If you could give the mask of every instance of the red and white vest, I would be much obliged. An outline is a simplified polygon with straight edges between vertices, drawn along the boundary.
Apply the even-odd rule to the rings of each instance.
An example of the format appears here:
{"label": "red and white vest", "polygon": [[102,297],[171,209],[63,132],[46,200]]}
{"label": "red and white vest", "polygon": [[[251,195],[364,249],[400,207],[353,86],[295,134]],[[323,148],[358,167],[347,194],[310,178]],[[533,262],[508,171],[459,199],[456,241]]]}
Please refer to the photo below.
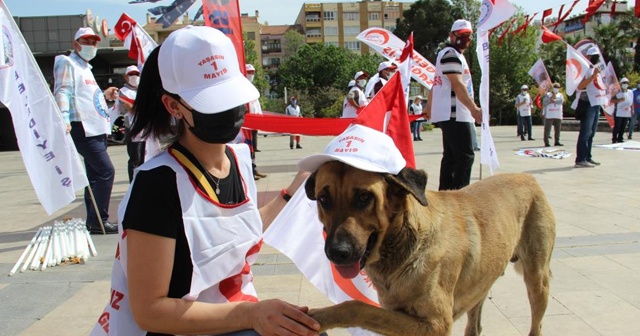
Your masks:
{"label": "red and white vest", "polygon": [[[167,166],[174,170],[182,209],[185,232],[191,254],[193,269],[190,292],[182,298],[188,300],[213,303],[221,303],[239,301],[257,301],[257,295],[252,281],[253,277],[249,266],[256,260],[262,241],[262,222],[257,206],[257,189],[253,178],[249,148],[245,144],[229,145],[236,156],[248,201],[234,206],[215,204],[196,189],[184,168],[166,151],[141,166],[139,170],[148,170],[161,166]],[[118,207],[120,237],[112,274],[111,298],[90,335],[144,336],[147,332],[140,329],[134,319],[130,308],[127,284],[127,249],[126,232],[123,232],[121,224],[131,192],[131,187]]]}

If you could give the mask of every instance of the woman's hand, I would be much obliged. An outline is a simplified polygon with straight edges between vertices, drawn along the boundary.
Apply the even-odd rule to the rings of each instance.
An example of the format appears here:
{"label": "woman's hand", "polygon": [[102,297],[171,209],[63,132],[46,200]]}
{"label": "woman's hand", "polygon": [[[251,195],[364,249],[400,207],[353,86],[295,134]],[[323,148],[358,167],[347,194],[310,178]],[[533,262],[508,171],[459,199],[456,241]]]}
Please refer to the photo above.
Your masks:
{"label": "woman's hand", "polygon": [[264,300],[255,304],[252,310],[252,328],[261,335],[272,335],[287,336],[291,335],[308,336],[315,336],[319,335],[318,331],[320,327],[319,323],[307,315],[308,307],[302,307],[293,305],[276,299]]}

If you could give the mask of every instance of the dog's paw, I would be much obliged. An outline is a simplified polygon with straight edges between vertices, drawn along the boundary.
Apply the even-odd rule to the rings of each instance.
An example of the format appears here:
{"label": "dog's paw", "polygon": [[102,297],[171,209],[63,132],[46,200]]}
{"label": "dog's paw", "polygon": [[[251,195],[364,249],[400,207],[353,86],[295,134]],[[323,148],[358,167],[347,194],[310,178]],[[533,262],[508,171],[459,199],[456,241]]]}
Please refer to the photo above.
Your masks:
{"label": "dog's paw", "polygon": [[337,327],[334,315],[329,308],[323,308],[319,309],[311,309],[308,313],[308,315],[317,321],[321,326],[321,331],[324,331],[335,328]]}

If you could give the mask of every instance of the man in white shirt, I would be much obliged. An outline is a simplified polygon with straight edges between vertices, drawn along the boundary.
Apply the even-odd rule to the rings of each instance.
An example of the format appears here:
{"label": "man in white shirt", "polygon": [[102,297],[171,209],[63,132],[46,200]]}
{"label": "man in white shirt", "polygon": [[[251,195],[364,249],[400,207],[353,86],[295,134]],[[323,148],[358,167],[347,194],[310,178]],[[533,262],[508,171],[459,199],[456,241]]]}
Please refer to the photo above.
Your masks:
{"label": "man in white shirt", "polygon": [[355,82],[355,86],[351,87],[343,103],[342,118],[355,118],[358,114],[360,110],[368,104],[368,101],[363,90],[366,85],[368,74],[363,71],[358,71],[354,77]]}
{"label": "man in white shirt", "polygon": [[522,85],[521,89],[521,93],[516,97],[516,101],[515,105],[518,110],[518,115],[520,119],[520,123],[521,127],[520,132],[521,140],[525,142],[525,132],[528,136],[528,140],[536,140],[532,138],[532,118],[531,114],[532,110],[532,100],[528,92],[529,89],[527,85]]}
{"label": "man in white shirt", "polygon": [[620,80],[621,92],[618,92],[615,97],[612,98],[612,102],[616,103],[615,114],[614,112],[615,119],[614,128],[612,134],[612,143],[620,143],[624,142],[623,138],[627,124],[631,118],[633,110],[634,98],[634,92],[628,89],[629,81],[626,77]]}
{"label": "man in white shirt", "polygon": [[545,147],[550,147],[549,139],[550,137],[551,125],[554,129],[554,146],[564,146],[560,141],[560,133],[563,114],[563,109],[564,97],[562,93],[560,93],[560,83],[553,83],[551,92],[547,92],[542,100],[544,120],[544,139]]}

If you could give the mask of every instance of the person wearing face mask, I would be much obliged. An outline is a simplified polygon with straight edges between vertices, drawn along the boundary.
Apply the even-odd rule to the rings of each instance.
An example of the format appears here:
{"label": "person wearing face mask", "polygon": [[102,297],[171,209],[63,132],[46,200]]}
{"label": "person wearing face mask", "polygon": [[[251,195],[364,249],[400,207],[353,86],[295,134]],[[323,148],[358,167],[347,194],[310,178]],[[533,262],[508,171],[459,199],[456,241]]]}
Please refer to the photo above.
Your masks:
{"label": "person wearing face mask", "polygon": [[129,182],[132,182],[134,169],[142,164],[145,158],[145,142],[140,136],[130,137],[129,135],[135,114],[133,106],[135,100],[140,76],[140,72],[137,66],[133,65],[127,67],[124,74],[125,84],[118,92],[118,98],[113,109],[120,115],[124,115],[124,123],[127,133],[126,141],[128,157],[129,155],[128,166]]}
{"label": "person wearing face mask", "polygon": [[628,139],[631,140],[638,117],[640,114],[640,82],[638,82],[633,90],[634,101],[633,105],[632,116],[630,119],[630,123],[628,129]]}
{"label": "person wearing face mask", "polygon": [[368,104],[364,91],[363,91],[366,85],[368,76],[366,72],[362,71],[358,71],[354,77],[355,85],[350,88],[344,100],[343,105],[342,118],[355,118],[358,114],[360,110]]}
{"label": "person wearing face mask", "polygon": [[516,97],[516,103],[515,105],[518,110],[518,114],[520,129],[519,133],[522,141],[525,141],[525,134],[529,135],[528,136],[528,140],[533,141],[532,134],[532,107],[533,103],[531,98],[528,92],[529,89],[527,85],[522,85],[521,89],[521,93]]}
{"label": "person wearing face mask", "polygon": [[621,91],[616,94],[616,96],[611,99],[611,102],[616,104],[614,115],[614,127],[612,133],[612,143],[621,143],[625,141],[623,139],[625,130],[633,112],[634,95],[632,91],[628,89],[629,81],[626,77],[620,80]]}
{"label": "person wearing face mask", "polygon": [[188,26],[171,33],[167,39],[147,56],[134,108],[137,114],[132,130],[133,135],[154,133],[166,142],[167,149],[140,166],[119,207],[119,250],[113,266],[110,297],[119,299],[116,305],[110,299],[90,335],[116,335],[143,336],[172,334],[243,335],[318,335],[319,324],[306,314],[309,309],[274,299],[259,301],[252,280],[251,265],[255,260],[262,244],[262,233],[309,174],[300,172],[286,189],[258,209],[257,189],[252,173],[250,150],[246,144],[227,144],[237,136],[243,123],[247,103],[259,98],[259,93],[241,71],[232,41],[219,30],[204,26]]}
{"label": "person wearing face mask", "polygon": [[554,129],[554,146],[564,146],[560,141],[560,135],[563,112],[564,95],[560,91],[560,83],[552,83],[552,91],[546,93],[542,100],[544,120],[544,141],[545,147],[550,147],[549,138],[550,140],[551,125]]}
{"label": "person wearing face mask", "polygon": [[595,65],[599,63],[600,59],[600,54],[597,47],[593,46],[587,50],[586,55],[589,60],[592,64],[587,73],[578,86],[577,99],[587,106],[581,119],[576,151],[575,168],[592,168],[601,164],[593,159],[591,151],[592,147],[593,139],[596,133],[601,106],[606,105],[608,102],[605,86],[600,75],[600,69]]}
{"label": "person wearing face mask", "polygon": [[[56,102],[60,109],[68,133],[70,133],[79,154],[83,157],[89,185],[85,190],[84,200],[87,214],[86,221],[87,229],[92,233],[102,233],[100,222],[104,227],[106,233],[117,233],[117,225],[109,222],[109,206],[115,171],[112,163],[107,152],[107,135],[111,133],[111,124],[105,97],[110,100],[115,100],[118,88],[110,87],[103,92],[98,85],[92,73],[92,66],[88,63],[96,56],[98,43],[101,39],[90,27],[78,28],[73,41],[73,51],[69,56],[60,55],[55,58],[54,69],[54,94]],[[97,213],[91,198],[92,196],[98,209]]]}
{"label": "person wearing face mask", "polygon": [[[286,107],[285,112],[286,115],[296,117],[302,117],[299,105],[296,96],[292,96],[290,99],[290,104]],[[293,134],[289,136],[290,140],[290,149],[294,149],[294,141],[295,143],[295,149],[302,149],[302,146],[300,144],[301,136],[298,134]]]}
{"label": "person wearing face mask", "polygon": [[436,64],[435,82],[427,100],[427,105],[424,110],[425,118],[438,125],[442,131],[443,149],[443,156],[441,161],[439,190],[454,190],[463,188],[470,183],[471,172],[475,156],[472,137],[473,133],[474,122],[482,123],[482,110],[474,102],[474,94],[470,69],[463,54],[469,47],[471,43],[472,27],[470,22],[466,20],[457,20],[453,23],[449,37],[449,43],[438,54]]}
{"label": "person wearing face mask", "polygon": [[390,61],[386,61],[380,63],[378,67],[378,72],[370,78],[366,86],[365,91],[365,96],[370,100],[376,95],[393,75],[397,71],[397,66]]}

